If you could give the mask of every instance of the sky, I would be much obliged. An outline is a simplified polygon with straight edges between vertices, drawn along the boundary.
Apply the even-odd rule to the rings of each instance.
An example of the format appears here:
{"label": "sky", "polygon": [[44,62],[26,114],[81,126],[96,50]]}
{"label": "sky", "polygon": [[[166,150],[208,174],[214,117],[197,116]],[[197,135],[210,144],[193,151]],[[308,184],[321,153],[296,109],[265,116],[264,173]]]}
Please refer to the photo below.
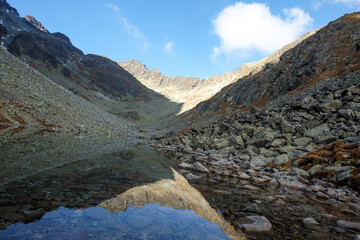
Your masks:
{"label": "sky", "polygon": [[62,32],[70,38],[73,45],[80,49],[86,54],[91,53],[105,56],[116,61],[126,61],[135,59],[145,64],[148,69],[158,69],[165,75],[173,77],[180,76],[206,78],[234,70],[242,64],[259,60],[270,55],[286,44],[297,39],[302,34],[325,25],[347,13],[351,13],[360,10],[360,0],[261,0],[253,1],[213,0],[77,0],[8,0],[9,4],[17,9],[22,17],[29,15],[33,16],[39,21],[51,32]]}

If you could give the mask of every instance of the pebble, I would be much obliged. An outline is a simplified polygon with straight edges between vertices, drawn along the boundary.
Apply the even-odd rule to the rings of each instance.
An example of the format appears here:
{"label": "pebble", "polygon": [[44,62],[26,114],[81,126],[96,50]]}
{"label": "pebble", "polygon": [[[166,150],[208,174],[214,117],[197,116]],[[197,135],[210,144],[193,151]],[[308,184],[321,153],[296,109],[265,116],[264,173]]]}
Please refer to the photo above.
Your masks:
{"label": "pebble", "polygon": [[360,222],[354,222],[343,220],[338,220],[336,223],[338,227],[344,228],[351,229],[355,230],[360,231]]}
{"label": "pebble", "polygon": [[316,197],[323,199],[329,199],[329,196],[325,194],[322,192],[317,192],[316,195]]}
{"label": "pebble", "polygon": [[200,176],[195,175],[191,173],[187,174],[185,177],[189,180],[196,180],[200,178]]}
{"label": "pebble", "polygon": [[250,185],[244,185],[243,188],[247,190],[255,191],[259,191],[260,189],[258,187]]}
{"label": "pebble", "polygon": [[241,228],[245,230],[247,232],[256,232],[256,233],[269,231],[272,229],[272,225],[270,221],[266,218],[263,216],[247,216],[246,218],[251,220],[254,221],[253,223],[249,224],[241,224],[240,227]]}
{"label": "pebble", "polygon": [[303,224],[308,225],[319,225],[319,224],[313,217],[310,217],[302,219]]}
{"label": "pebble", "polygon": [[250,178],[251,177],[247,174],[243,172],[242,171],[239,175],[239,178],[243,180],[249,180]]}

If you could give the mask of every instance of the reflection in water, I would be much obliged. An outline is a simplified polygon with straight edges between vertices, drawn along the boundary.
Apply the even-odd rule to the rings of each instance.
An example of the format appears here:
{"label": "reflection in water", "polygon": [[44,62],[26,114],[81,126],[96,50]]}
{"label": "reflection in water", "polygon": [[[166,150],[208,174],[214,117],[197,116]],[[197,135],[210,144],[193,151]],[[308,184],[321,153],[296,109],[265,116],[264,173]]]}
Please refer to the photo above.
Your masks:
{"label": "reflection in water", "polygon": [[220,239],[228,239],[218,226],[198,216],[194,212],[187,210],[180,210],[167,207],[162,207],[157,204],[148,204],[141,208],[131,206],[122,212],[113,213],[113,214],[102,208],[96,207],[83,210],[74,210],[61,207],[57,210],[45,214],[39,221],[28,224],[17,223],[9,227],[4,231],[0,231],[0,239],[8,240],[27,239],[121,239]]}

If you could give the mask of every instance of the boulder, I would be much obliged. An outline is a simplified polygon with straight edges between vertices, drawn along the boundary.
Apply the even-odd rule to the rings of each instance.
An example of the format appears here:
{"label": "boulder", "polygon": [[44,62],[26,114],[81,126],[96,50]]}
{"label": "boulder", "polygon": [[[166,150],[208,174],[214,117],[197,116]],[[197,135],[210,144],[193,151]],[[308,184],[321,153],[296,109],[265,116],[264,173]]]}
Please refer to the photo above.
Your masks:
{"label": "boulder", "polygon": [[339,115],[349,120],[354,119],[355,117],[355,113],[350,109],[340,109],[338,112]]}
{"label": "boulder", "polygon": [[250,224],[240,224],[239,226],[247,232],[250,232],[257,233],[269,231],[272,229],[272,225],[271,223],[266,217],[262,216],[246,216],[245,218],[254,222]]}
{"label": "boulder", "polygon": [[324,135],[324,133],[326,133],[330,132],[330,130],[327,124],[323,124],[321,125],[316,127],[305,131],[304,135],[307,137],[312,137],[310,138],[318,137],[322,135]]}
{"label": "boulder", "polygon": [[267,129],[263,129],[262,131],[258,131],[258,133],[256,134],[250,139],[249,144],[253,145],[257,147],[263,147],[267,144],[271,142],[275,139],[275,135],[274,134],[271,130]]}

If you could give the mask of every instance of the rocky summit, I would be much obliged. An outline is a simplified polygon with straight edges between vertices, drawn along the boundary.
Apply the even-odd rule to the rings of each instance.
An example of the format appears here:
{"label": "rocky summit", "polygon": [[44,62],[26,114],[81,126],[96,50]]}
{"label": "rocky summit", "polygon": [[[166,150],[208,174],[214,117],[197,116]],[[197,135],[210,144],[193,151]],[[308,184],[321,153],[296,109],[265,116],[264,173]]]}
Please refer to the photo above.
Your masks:
{"label": "rocky summit", "polygon": [[[97,54],[83,54],[64,33],[52,33],[32,16],[23,17],[4,0],[0,0],[0,149],[0,164],[6,166],[0,176],[0,229],[4,229],[17,221],[30,222],[40,218],[47,212],[63,206],[73,208],[104,207],[112,212],[124,211],[132,205],[141,208],[150,203],[178,209],[188,209],[215,224],[229,236],[236,239],[360,239],[360,12],[345,15],[285,46],[272,55],[257,62],[244,64],[232,72],[204,79],[185,77],[166,77],[157,69],[150,70],[137,60],[118,62]],[[125,152],[118,147],[138,145],[133,150]],[[169,171],[170,166],[175,167],[163,178],[156,171]],[[126,225],[115,225],[119,232]],[[70,177],[61,185],[63,176]]]}

